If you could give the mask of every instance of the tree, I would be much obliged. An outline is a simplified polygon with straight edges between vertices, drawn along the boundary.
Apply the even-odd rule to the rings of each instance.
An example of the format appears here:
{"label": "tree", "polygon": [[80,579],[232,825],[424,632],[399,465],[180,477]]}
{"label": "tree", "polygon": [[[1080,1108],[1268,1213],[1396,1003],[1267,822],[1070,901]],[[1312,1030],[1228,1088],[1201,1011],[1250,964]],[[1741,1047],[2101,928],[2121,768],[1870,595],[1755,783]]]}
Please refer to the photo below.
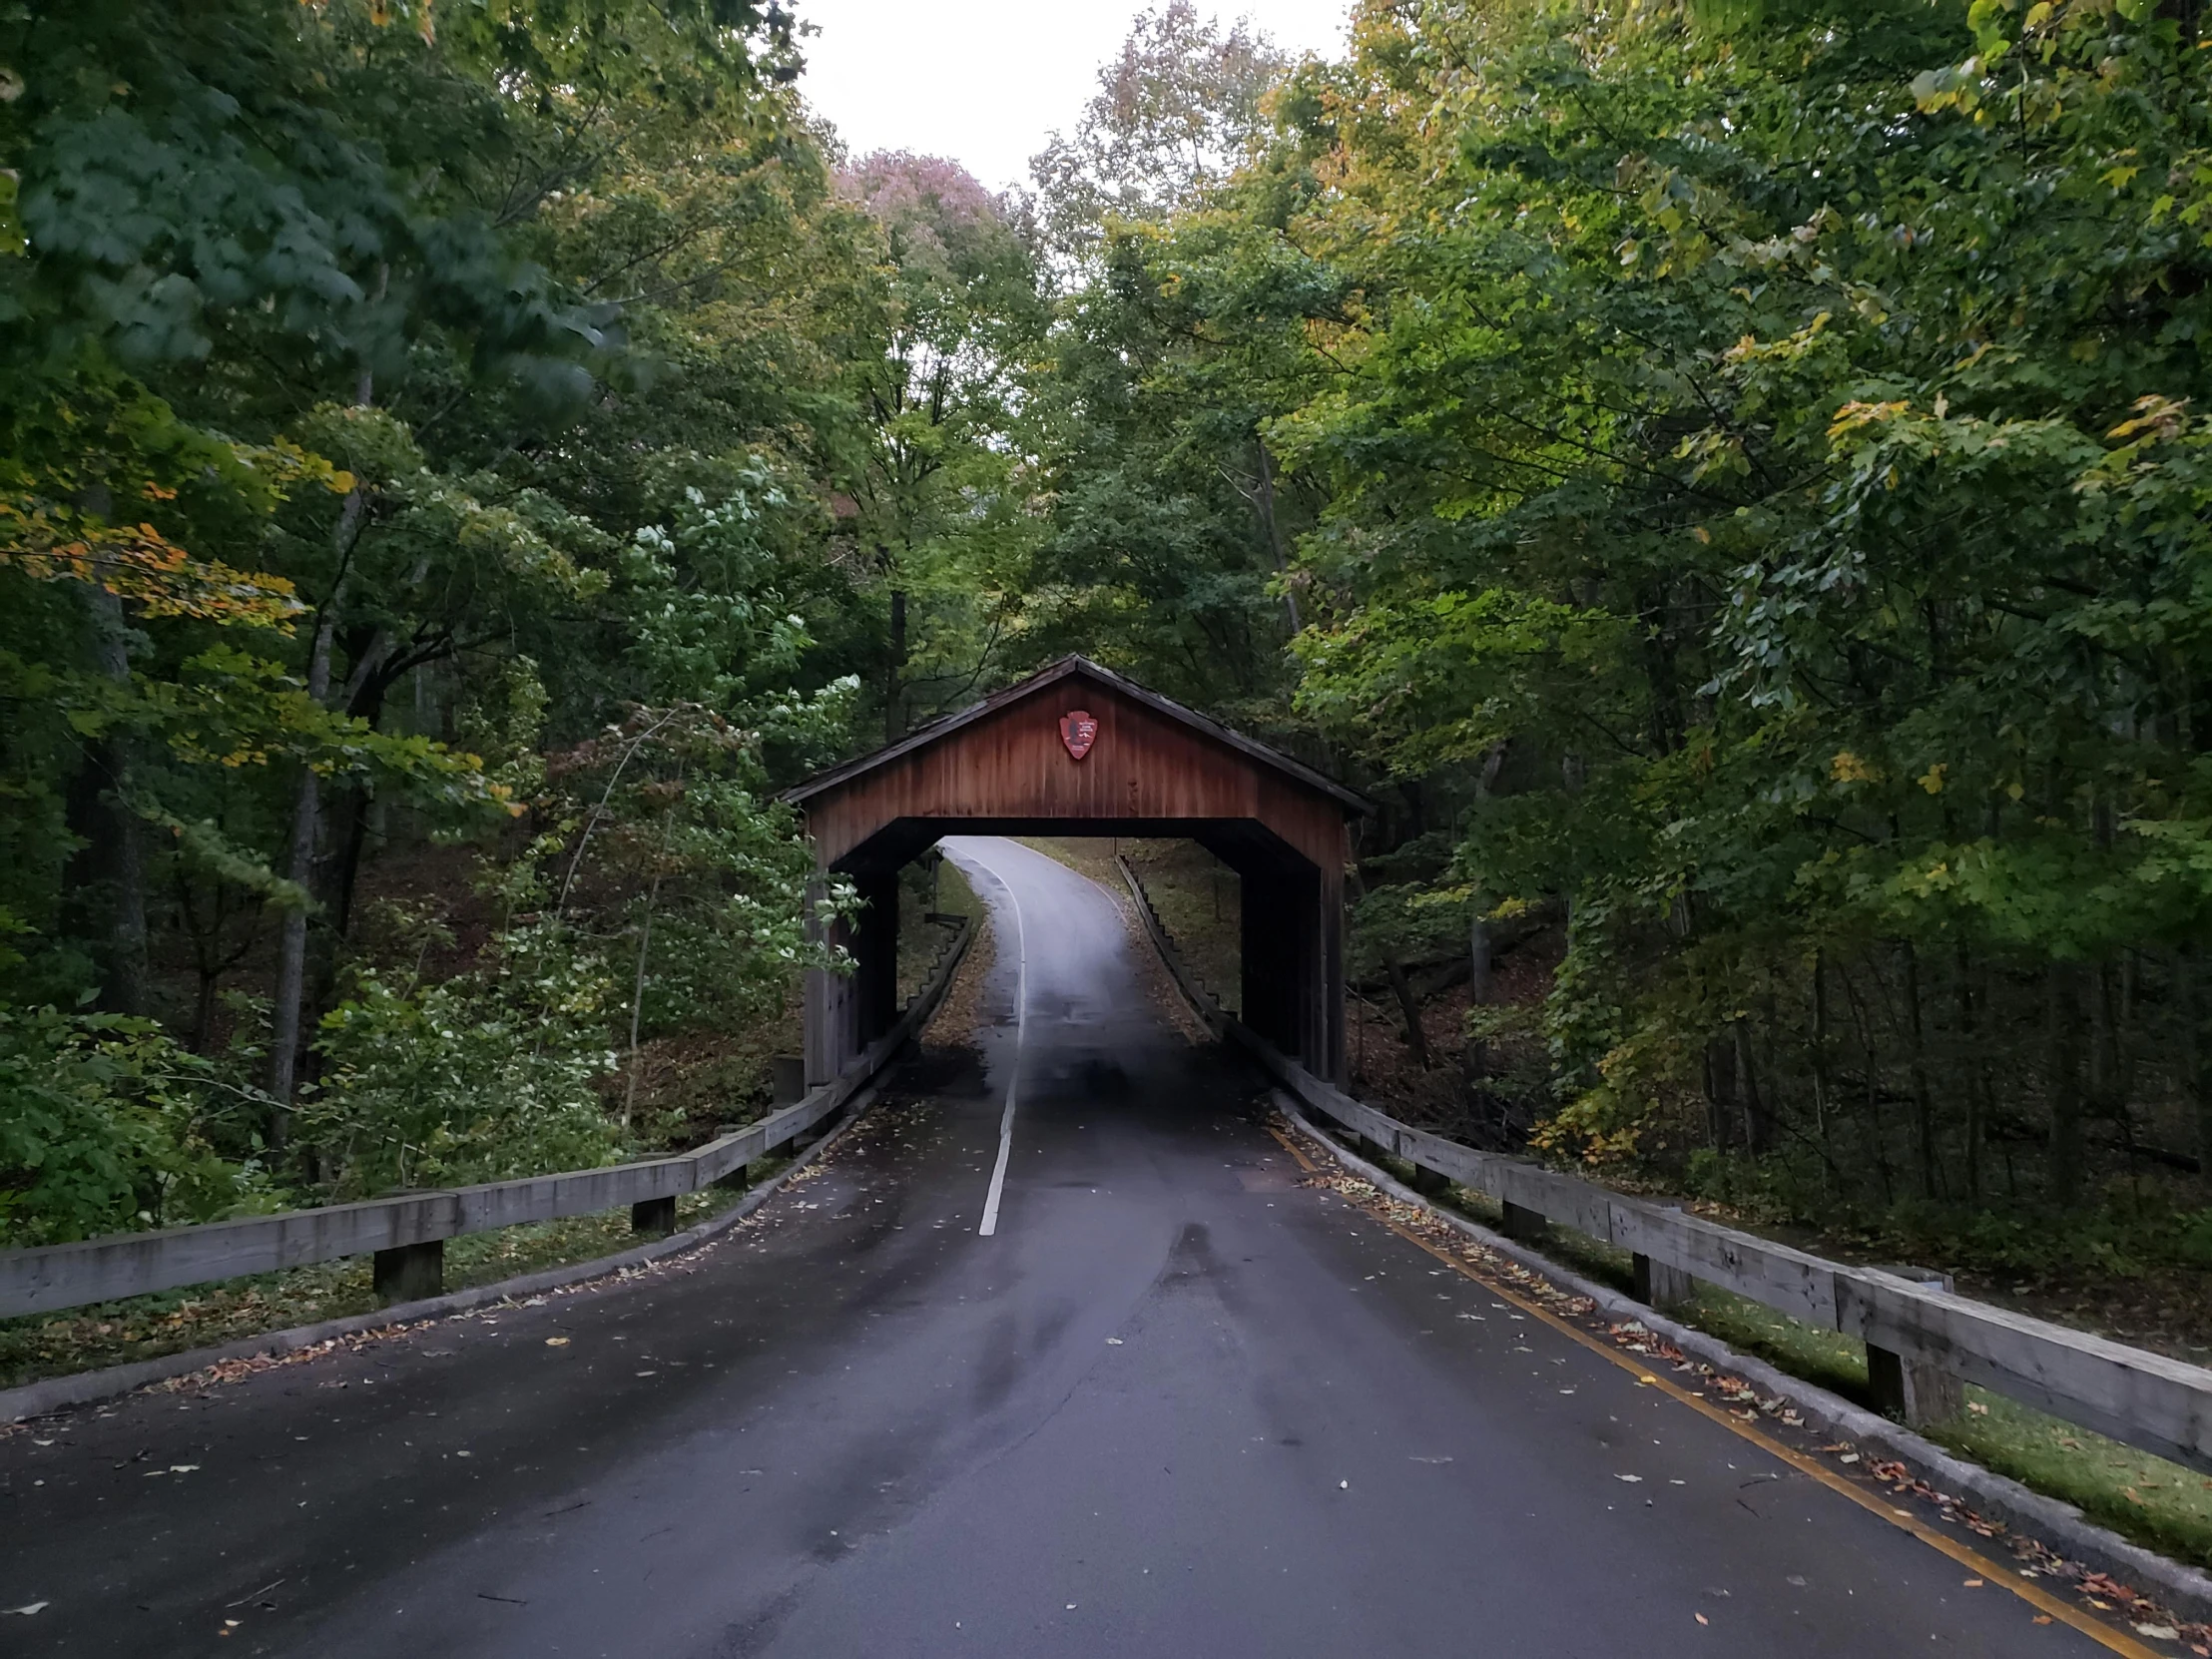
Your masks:
{"label": "tree", "polygon": [[[847,165],[838,188],[877,228],[887,275],[876,349],[855,361],[856,389],[865,421],[863,450],[851,460],[844,534],[877,588],[884,619],[880,682],[887,742],[904,734],[917,696],[950,703],[978,683],[1034,539],[1034,467],[1014,443],[1024,375],[1046,320],[1032,256],[1007,202],[994,198],[954,163],[885,152]],[[917,598],[929,609],[926,618],[909,619],[909,603]]]}
{"label": "tree", "polygon": [[[364,869],[408,870],[458,835],[493,904],[512,903],[564,848],[542,762],[632,709],[709,698],[748,735],[742,767],[696,784],[720,833],[780,869],[798,855],[794,827],[767,803],[775,780],[847,745],[852,589],[823,552],[830,466],[860,428],[847,386],[881,283],[792,94],[789,16],[737,0],[524,5],[432,15],[425,6],[224,0],[142,18],[105,6],[0,25],[0,138],[9,152],[0,267],[0,584],[15,621],[0,657],[0,831],[16,856],[0,881],[0,987],[45,1048],[85,1058],[73,1075],[114,1091],[111,1115],[48,1113],[48,1123],[136,1122],[132,1077],[183,1038],[244,1110],[206,1147],[302,1191],[356,1190],[397,1167],[353,1165],[325,1131],[343,1121],[349,1146],[437,1070],[440,1020],[478,1009],[487,1023],[468,1065],[508,1066],[515,1042],[560,1050],[562,1111],[593,1109],[590,1055],[609,1049],[614,1005],[579,995],[538,1008],[541,1031],[502,1013],[518,961],[588,982],[595,929],[445,922],[481,900],[450,879],[416,931],[464,939],[443,959],[393,937],[387,899],[360,900]],[[768,881],[695,989],[790,979],[801,894]],[[174,1152],[136,1134],[112,1141],[113,1193],[144,1200]],[[170,1027],[41,1025],[33,1012],[89,998]],[[376,1083],[362,1054],[383,1034],[423,1044],[413,1079]],[[294,1094],[309,1111],[307,1139],[276,1152]]]}
{"label": "tree", "polygon": [[1047,245],[1072,271],[1098,254],[1110,222],[1160,223],[1241,165],[1267,129],[1263,101],[1289,64],[1270,40],[1241,19],[1224,32],[1216,20],[1202,20],[1189,0],[1170,2],[1137,15],[1117,57],[1100,68],[1097,90],[1070,135],[1056,134],[1030,164],[1043,206],[1042,228]]}

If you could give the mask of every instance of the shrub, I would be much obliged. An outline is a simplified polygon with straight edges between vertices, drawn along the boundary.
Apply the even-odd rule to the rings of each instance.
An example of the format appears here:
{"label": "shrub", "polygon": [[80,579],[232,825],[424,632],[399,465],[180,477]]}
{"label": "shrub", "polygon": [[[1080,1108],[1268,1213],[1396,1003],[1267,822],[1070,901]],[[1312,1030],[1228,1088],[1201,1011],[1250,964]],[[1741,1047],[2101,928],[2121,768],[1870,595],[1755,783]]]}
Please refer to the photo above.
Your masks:
{"label": "shrub", "polygon": [[610,982],[599,958],[574,951],[556,925],[541,924],[501,934],[486,953],[486,966],[437,984],[395,986],[371,968],[356,973],[353,995],[322,1019],[320,1046],[326,1065],[323,1087],[298,1111],[298,1138],[311,1150],[334,1199],[358,1198],[397,1189],[488,1181],[603,1164],[618,1156],[620,1139],[593,1085],[616,1063],[607,1043]]}
{"label": "shrub", "polygon": [[[212,1220],[276,1206],[277,1199],[260,1162],[257,1128],[270,1103],[222,1076],[217,1065],[182,1048],[154,1021],[102,1014],[66,1013],[51,1005],[33,1008],[0,1006],[0,1238],[15,1246],[65,1242],[110,1232]],[[244,1148],[245,1156],[224,1156],[225,1147]]]}

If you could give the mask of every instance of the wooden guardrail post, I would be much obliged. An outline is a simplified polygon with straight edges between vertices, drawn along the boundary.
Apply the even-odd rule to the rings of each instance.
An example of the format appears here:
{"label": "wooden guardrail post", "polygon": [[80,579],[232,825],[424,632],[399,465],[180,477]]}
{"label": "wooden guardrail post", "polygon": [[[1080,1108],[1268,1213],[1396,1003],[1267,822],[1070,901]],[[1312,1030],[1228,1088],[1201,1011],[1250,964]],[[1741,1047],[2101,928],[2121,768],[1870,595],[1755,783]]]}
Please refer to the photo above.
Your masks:
{"label": "wooden guardrail post", "polygon": [[667,1236],[676,1232],[677,1216],[677,1199],[673,1194],[634,1202],[631,1207],[632,1232],[640,1235]]}
{"label": "wooden guardrail post", "polygon": [[804,1058],[799,1056],[777,1055],[771,1057],[771,1109],[798,1103],[807,1094]]}
{"label": "wooden guardrail post", "polygon": [[[752,1184],[751,1166],[749,1162],[742,1162],[735,1165],[713,1180],[711,1184],[714,1189],[732,1192],[743,1192]],[[738,1133],[743,1125],[718,1125],[718,1137],[726,1137]]]}
{"label": "wooden guardrail post", "polygon": [[1963,1384],[1959,1378],[1938,1366],[1914,1360],[1870,1343],[1867,1354],[1871,1402],[1876,1410],[1913,1428],[1957,1417],[1964,1407]]}
{"label": "wooden guardrail post", "polygon": [[1429,1197],[1441,1197],[1447,1195],[1452,1185],[1448,1176],[1416,1162],[1412,1166],[1412,1173],[1409,1185],[1416,1193]]}
{"label": "wooden guardrail post", "polygon": [[379,1250],[373,1254],[372,1287],[379,1302],[386,1306],[428,1299],[442,1294],[444,1240],[436,1239],[425,1242]]}
{"label": "wooden guardrail post", "polygon": [[1501,1230],[1508,1238],[1520,1243],[1535,1245],[1543,1241],[1547,1228],[1546,1218],[1539,1212],[1507,1200],[1502,1202],[1502,1219]]}
{"label": "wooden guardrail post", "polygon": [[1662,1311],[1684,1305],[1694,1298],[1696,1281],[1689,1273],[1640,1253],[1632,1255],[1633,1295],[1637,1301],[1652,1309]]}
{"label": "wooden guardrail post", "polygon": [[[1633,1252],[1632,1257],[1633,1294],[1636,1300],[1657,1311],[1681,1307],[1694,1299],[1697,1282],[1693,1275],[1679,1267],[1641,1252]],[[1680,1216],[1683,1207],[1676,1204],[1661,1207],[1661,1214]]]}
{"label": "wooden guardrail post", "polygon": [[[1881,1413],[1912,1427],[1946,1421],[1964,1410],[1963,1381],[1951,1370],[1871,1342],[1867,1344],[1870,1402]],[[1878,1271],[1929,1289],[1952,1292],[1954,1283],[1948,1273],[1895,1265]]]}

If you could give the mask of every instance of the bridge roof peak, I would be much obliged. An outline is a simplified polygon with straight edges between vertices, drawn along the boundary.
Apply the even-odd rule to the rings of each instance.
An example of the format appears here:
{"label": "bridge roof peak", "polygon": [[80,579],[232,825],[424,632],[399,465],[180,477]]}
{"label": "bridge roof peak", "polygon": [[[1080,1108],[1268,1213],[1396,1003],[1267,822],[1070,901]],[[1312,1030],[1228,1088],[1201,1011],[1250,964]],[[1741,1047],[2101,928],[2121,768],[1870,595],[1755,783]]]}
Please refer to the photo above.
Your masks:
{"label": "bridge roof peak", "polygon": [[1086,684],[1107,696],[1137,704],[1190,731],[1199,738],[1276,773],[1296,787],[1334,801],[1348,816],[1372,814],[1376,809],[1365,797],[1288,755],[1252,739],[1081,655],[1069,655],[961,710],[919,728],[897,742],[824,772],[784,793],[784,799],[802,808],[853,785],[870,775],[953,739],[957,734],[1056,687]]}

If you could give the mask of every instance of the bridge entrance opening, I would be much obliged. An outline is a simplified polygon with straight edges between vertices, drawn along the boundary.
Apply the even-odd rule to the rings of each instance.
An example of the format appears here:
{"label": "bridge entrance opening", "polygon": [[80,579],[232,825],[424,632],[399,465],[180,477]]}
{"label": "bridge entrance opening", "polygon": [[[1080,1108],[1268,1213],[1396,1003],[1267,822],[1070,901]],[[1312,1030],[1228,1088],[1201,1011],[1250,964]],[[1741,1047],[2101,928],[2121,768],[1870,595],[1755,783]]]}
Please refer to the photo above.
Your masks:
{"label": "bridge entrance opening", "polygon": [[1235,871],[1241,886],[1241,1017],[1252,1029],[1322,1078],[1345,1082],[1343,896],[1350,820],[1373,810],[1363,798],[1301,763],[1080,657],[1071,657],[889,747],[819,776],[786,795],[805,814],[822,877],[848,876],[864,901],[858,917],[831,928],[858,964],[851,976],[810,971],[805,1002],[807,1080],[810,1086],[833,1079],[897,1020],[897,871],[948,834],[1188,837]]}

